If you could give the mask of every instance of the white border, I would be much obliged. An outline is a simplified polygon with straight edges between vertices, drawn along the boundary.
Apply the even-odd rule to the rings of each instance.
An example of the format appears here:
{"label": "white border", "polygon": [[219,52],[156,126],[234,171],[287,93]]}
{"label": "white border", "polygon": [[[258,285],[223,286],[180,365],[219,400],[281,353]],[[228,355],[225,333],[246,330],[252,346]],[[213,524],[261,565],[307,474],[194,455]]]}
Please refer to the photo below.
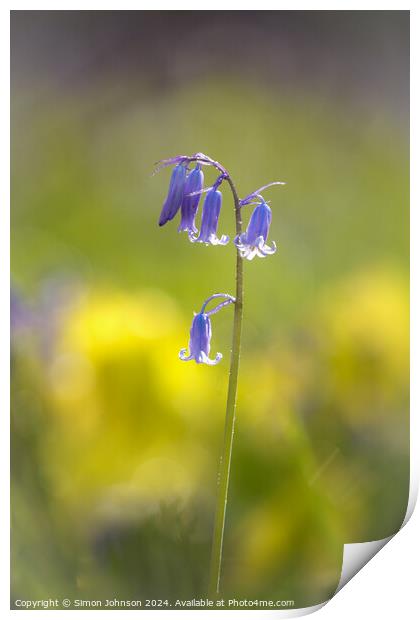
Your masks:
{"label": "white border", "polygon": [[[404,528],[352,581],[352,585],[343,589],[319,613],[319,617],[327,618],[353,619],[356,613],[368,618],[371,613],[380,618],[394,617],[396,613],[410,615],[417,606],[417,585],[420,519],[418,509]],[[8,489],[9,456],[8,437],[9,385],[9,284],[9,215],[6,207],[10,199],[9,145],[6,137],[9,133],[9,97],[0,99],[3,112],[1,116],[2,132],[1,166],[2,222],[0,229],[0,273],[2,289],[1,320],[0,389],[4,401],[2,422],[6,425],[1,437],[2,444],[1,455],[2,490]],[[411,312],[412,318],[411,415],[411,491],[418,491],[419,471],[419,425],[417,417],[419,410],[419,331],[413,319],[420,316],[418,264],[419,260],[419,212],[413,207],[411,211],[411,239],[412,281]],[[411,110],[419,106],[418,94],[420,57],[418,40],[420,36],[419,21],[414,3],[376,2],[335,2],[316,3],[307,1],[298,3],[270,2],[259,2],[258,10],[411,10]],[[198,10],[209,6],[197,7],[197,1],[176,2],[172,0],[167,2],[142,3],[128,1],[118,4],[109,1],[84,3],[46,2],[14,2],[9,8],[13,10],[75,10],[79,9],[100,10]],[[24,612],[9,610],[9,527],[8,512],[3,508],[2,513],[5,518],[0,529],[1,558],[3,563],[0,595],[2,609],[7,614],[19,614]],[[8,92],[10,59],[9,24],[8,10],[2,9],[0,25],[0,64],[2,76],[6,87],[2,92]],[[416,177],[420,168],[418,153],[418,122],[412,114],[411,205],[418,205],[419,188]],[[256,10],[255,3],[248,0],[227,3],[219,0],[213,0],[211,9]],[[252,613],[261,616],[278,615],[277,611],[217,611],[218,618],[227,615],[230,619]],[[152,614],[154,618],[168,618],[168,614],[184,617],[184,612],[180,611],[141,611],[142,617]],[[127,611],[106,612],[112,617],[125,616]],[[66,613],[98,614],[102,612],[70,610]],[[214,612],[194,610],[193,617]]]}
{"label": "white border", "polygon": [[1,145],[0,175],[1,207],[0,241],[0,274],[1,296],[0,310],[1,314],[0,329],[0,341],[2,345],[0,349],[0,390],[2,405],[0,409],[2,426],[0,457],[1,488],[7,498],[2,503],[3,508],[1,512],[3,517],[0,528],[0,555],[3,562],[0,584],[0,593],[2,607],[8,608],[10,599],[9,588],[9,559],[10,555],[9,534],[10,527],[9,510],[9,439],[10,383],[9,338],[10,312],[9,300],[10,284],[10,265],[9,261],[10,251],[9,231],[10,227],[10,214],[9,210],[10,198],[10,163],[9,150],[10,112],[9,83],[10,52],[8,15],[4,20],[6,11],[2,10],[0,24],[0,69],[4,84],[0,101],[2,112],[0,117],[1,127],[0,134],[2,138]]}

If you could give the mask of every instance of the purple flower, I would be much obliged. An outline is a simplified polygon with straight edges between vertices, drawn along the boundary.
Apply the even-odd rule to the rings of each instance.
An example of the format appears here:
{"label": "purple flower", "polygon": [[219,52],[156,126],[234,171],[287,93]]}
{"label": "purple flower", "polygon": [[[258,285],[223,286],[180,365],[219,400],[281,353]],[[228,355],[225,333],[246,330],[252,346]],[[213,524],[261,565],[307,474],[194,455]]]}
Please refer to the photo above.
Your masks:
{"label": "purple flower", "polygon": [[225,245],[229,242],[229,237],[223,234],[219,239],[217,236],[217,230],[218,222],[222,201],[222,194],[216,187],[218,186],[213,186],[207,194],[204,202],[203,209],[200,233],[198,237],[194,237],[191,233],[189,237],[192,242],[198,242],[207,244],[218,245],[218,244]]}
{"label": "purple flower", "polygon": [[262,199],[260,204],[256,206],[251,216],[246,232],[235,237],[234,242],[242,257],[251,260],[256,256],[263,257],[275,253],[276,249],[276,245],[273,240],[271,247],[265,244],[267,239],[272,217],[270,208],[266,202]]}
{"label": "purple flower", "polygon": [[33,323],[33,315],[28,306],[14,288],[12,288],[10,294],[10,326],[11,336],[12,336],[23,328],[30,327]]}
{"label": "purple flower", "polygon": [[204,175],[199,164],[189,174],[186,180],[181,208],[181,221],[177,231],[186,231],[190,233],[197,233],[197,229],[195,225],[195,218],[198,208],[204,183]]}
{"label": "purple flower", "polygon": [[168,221],[173,219],[181,206],[184,195],[184,191],[187,175],[187,171],[186,166],[180,163],[173,170],[171,178],[167,197],[163,205],[159,221],[159,226],[163,226]]}
{"label": "purple flower", "polygon": [[195,314],[190,332],[190,337],[189,346],[190,354],[187,356],[187,349],[182,349],[179,354],[180,359],[183,361],[189,361],[194,359],[198,363],[204,363],[210,365],[216,365],[222,358],[222,353],[217,353],[216,357],[213,361],[209,358],[211,334],[211,324],[209,316],[206,313],[200,312],[201,313]]}
{"label": "purple flower", "polygon": [[[216,357],[212,361],[209,357],[210,349],[210,342],[212,333],[211,326],[210,315],[215,313],[224,307],[235,302],[235,298],[227,294],[214,294],[205,301],[199,314],[195,313],[190,331],[189,350],[189,355],[186,348],[180,350],[179,357],[182,361],[187,361],[194,360],[198,363],[204,363],[210,365],[216,365],[223,357],[221,353],[217,353]],[[214,308],[206,313],[205,310],[208,303],[215,298],[224,298],[224,301],[220,303]]]}

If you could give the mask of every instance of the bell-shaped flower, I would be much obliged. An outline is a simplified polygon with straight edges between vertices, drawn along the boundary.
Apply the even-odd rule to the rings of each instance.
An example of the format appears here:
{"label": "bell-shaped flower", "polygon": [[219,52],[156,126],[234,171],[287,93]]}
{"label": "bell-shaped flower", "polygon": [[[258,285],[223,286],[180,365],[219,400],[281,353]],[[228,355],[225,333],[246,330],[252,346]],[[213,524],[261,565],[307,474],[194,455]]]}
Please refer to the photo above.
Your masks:
{"label": "bell-shaped flower", "polygon": [[[190,331],[189,354],[185,348],[180,351],[179,358],[183,361],[187,361],[194,360],[198,363],[204,363],[210,365],[216,365],[223,357],[221,353],[217,353],[215,359],[209,359],[210,349],[210,342],[212,333],[211,326],[210,315],[214,314],[224,307],[235,302],[235,298],[227,294],[214,294],[205,301],[199,314],[195,313]],[[224,301],[220,303],[214,308],[206,313],[206,305],[215,298],[224,298]]]}
{"label": "bell-shaped flower", "polygon": [[174,218],[182,204],[187,176],[187,171],[186,167],[183,163],[179,163],[173,170],[171,178],[167,197],[163,205],[159,220],[159,226],[163,226],[168,221]]}
{"label": "bell-shaped flower", "polygon": [[273,240],[271,247],[266,244],[272,217],[271,209],[263,199],[255,208],[252,214],[246,231],[240,235],[235,236],[234,242],[242,257],[251,260],[256,256],[263,257],[275,253],[276,249],[276,245]]}
{"label": "bell-shaped flower", "polygon": [[222,194],[216,187],[212,187],[208,192],[204,200],[200,233],[198,237],[194,237],[194,235],[190,233],[189,237],[192,242],[196,242],[215,245],[225,245],[229,242],[229,237],[223,234],[219,239],[217,236],[218,221],[222,203]]}
{"label": "bell-shaped flower", "polygon": [[184,194],[181,206],[181,221],[177,231],[186,231],[189,233],[197,233],[197,229],[195,225],[195,218],[198,208],[204,183],[204,175],[199,164],[190,173],[187,177],[184,190]]}

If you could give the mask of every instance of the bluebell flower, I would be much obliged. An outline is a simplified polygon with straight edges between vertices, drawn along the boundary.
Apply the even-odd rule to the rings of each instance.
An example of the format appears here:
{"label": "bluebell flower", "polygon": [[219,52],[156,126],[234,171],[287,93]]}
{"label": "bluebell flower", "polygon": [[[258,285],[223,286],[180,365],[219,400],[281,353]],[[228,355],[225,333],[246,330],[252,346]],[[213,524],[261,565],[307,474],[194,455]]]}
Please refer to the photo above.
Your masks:
{"label": "bluebell flower", "polygon": [[[179,358],[183,361],[187,361],[194,360],[198,363],[204,363],[210,365],[216,365],[223,357],[221,353],[217,353],[216,357],[213,360],[209,358],[210,348],[210,342],[212,333],[211,326],[210,315],[215,313],[225,306],[235,302],[235,298],[227,294],[216,294],[209,297],[204,303],[199,314],[195,313],[190,331],[189,350],[189,355],[186,348],[182,349],[179,354]],[[207,312],[205,311],[208,303],[215,298],[226,298],[223,302],[219,303],[215,308]]]}
{"label": "bluebell flower", "polygon": [[204,175],[201,170],[201,166],[197,165],[189,174],[186,180],[181,208],[181,221],[178,230],[179,232],[184,231],[191,233],[197,233],[197,229],[195,225],[195,218],[198,208],[204,183]]}
{"label": "bluebell flower", "polygon": [[184,190],[187,177],[187,171],[186,167],[183,163],[179,163],[173,170],[171,178],[167,197],[163,205],[159,220],[159,226],[163,226],[168,221],[173,219],[181,206],[184,195]]}
{"label": "bluebell flower", "polygon": [[189,237],[192,242],[197,242],[215,245],[225,245],[229,242],[229,237],[223,234],[219,239],[217,236],[218,221],[222,203],[222,194],[214,185],[207,194],[204,202],[203,209],[200,234],[196,238],[191,232]]}
{"label": "bluebell flower", "polygon": [[262,199],[260,204],[256,206],[251,216],[246,232],[235,237],[234,242],[238,249],[242,257],[251,260],[256,256],[263,257],[275,253],[276,249],[276,245],[273,240],[271,247],[266,244],[272,217],[270,208],[266,202]]}
{"label": "bluebell flower", "polygon": [[187,355],[187,349],[182,349],[179,354],[180,359],[183,361],[187,361],[194,360],[198,363],[204,363],[210,365],[216,365],[222,358],[222,353],[217,353],[216,358],[213,360],[209,359],[211,334],[212,335],[210,318],[206,313],[200,312],[201,313],[195,314],[190,332],[189,351],[189,355]]}

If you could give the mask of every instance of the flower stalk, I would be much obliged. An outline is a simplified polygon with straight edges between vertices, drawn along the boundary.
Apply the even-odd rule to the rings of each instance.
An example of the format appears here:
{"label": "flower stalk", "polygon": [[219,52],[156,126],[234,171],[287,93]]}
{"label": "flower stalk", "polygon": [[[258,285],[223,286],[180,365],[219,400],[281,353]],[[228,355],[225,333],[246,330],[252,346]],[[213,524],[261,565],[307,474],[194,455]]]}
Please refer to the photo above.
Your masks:
{"label": "flower stalk", "polygon": [[[234,306],[234,313],[232,343],[226,412],[223,446],[221,455],[217,480],[217,496],[210,564],[209,585],[209,597],[217,597],[220,591],[220,583],[224,532],[225,526],[233,443],[235,427],[235,421],[241,340],[243,312],[243,260],[238,249],[236,255],[236,300]],[[235,210],[236,234],[240,235],[242,231],[242,222],[241,209],[236,189],[229,176],[228,181],[233,195]]]}
{"label": "flower stalk", "polygon": [[[214,246],[226,245],[229,241],[228,235],[217,236],[218,220],[222,205],[222,194],[219,188],[225,181],[229,186],[233,197],[236,233],[234,241],[236,248],[236,297],[225,293],[217,293],[210,296],[203,304],[200,312],[194,316],[190,332],[189,349],[181,349],[179,356],[182,361],[192,361],[213,366],[219,363],[223,356],[218,352],[213,360],[210,355],[212,331],[210,316],[229,305],[234,303],[233,331],[223,444],[217,479],[217,494],[209,574],[209,596],[214,599],[219,595],[222,564],[223,545],[234,435],[243,312],[243,258],[251,260],[256,256],[262,258],[275,253],[277,247],[273,241],[271,246],[266,244],[272,217],[270,207],[261,195],[264,190],[274,185],[284,185],[279,181],[268,183],[240,199],[235,186],[227,170],[217,161],[202,153],[197,153],[191,156],[181,155],[160,161],[156,172],[167,166],[174,166],[167,197],[163,205],[159,221],[160,227],[173,219],[181,208],[181,221],[178,231],[187,231],[190,242]],[[212,166],[220,173],[212,187],[204,188],[202,166]],[[250,204],[257,205],[251,216],[245,234],[242,230],[242,209]],[[195,219],[202,193],[205,195],[202,211],[201,228],[199,235],[195,225]],[[209,302],[217,299],[223,299],[211,310],[206,309]],[[188,170],[191,163],[196,165],[193,171]]]}

